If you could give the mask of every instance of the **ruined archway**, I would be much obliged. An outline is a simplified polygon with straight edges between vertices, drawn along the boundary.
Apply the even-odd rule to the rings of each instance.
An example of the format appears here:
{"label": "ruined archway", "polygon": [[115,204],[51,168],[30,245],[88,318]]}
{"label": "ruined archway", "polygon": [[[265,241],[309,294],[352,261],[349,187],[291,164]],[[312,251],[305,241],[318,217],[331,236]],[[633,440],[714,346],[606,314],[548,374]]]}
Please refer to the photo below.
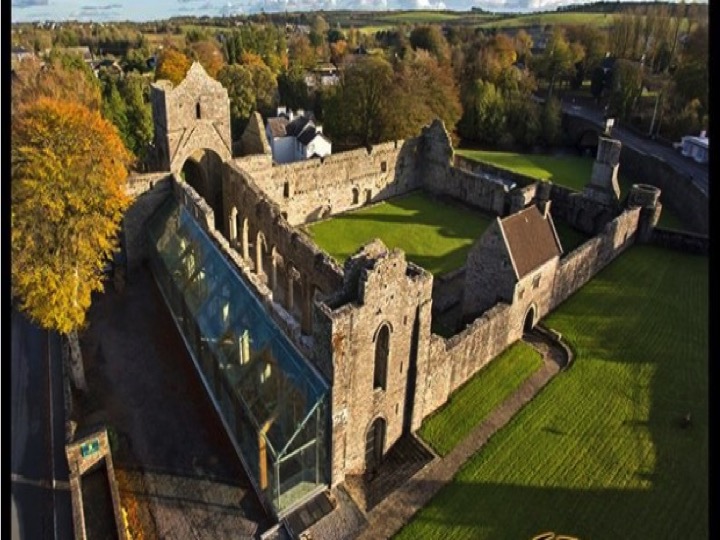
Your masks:
{"label": "ruined archway", "polygon": [[180,170],[180,175],[207,203],[214,212],[214,225],[216,229],[220,228],[222,216],[222,159],[217,153],[210,149],[199,149],[185,159]]}

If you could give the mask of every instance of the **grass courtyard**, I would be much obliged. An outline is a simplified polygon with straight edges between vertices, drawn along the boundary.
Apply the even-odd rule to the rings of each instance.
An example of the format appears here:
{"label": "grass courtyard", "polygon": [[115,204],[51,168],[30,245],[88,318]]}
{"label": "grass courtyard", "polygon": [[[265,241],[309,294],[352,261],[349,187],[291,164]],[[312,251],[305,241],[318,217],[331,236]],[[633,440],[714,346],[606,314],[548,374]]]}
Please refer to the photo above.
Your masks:
{"label": "grass courtyard", "polygon": [[[591,175],[594,158],[579,156],[557,156],[541,154],[525,154],[510,152],[492,151],[465,149],[455,149],[456,154],[476,161],[488,163],[492,165],[534,178],[545,181],[551,181],[555,184],[569,188],[581,192]],[[659,223],[660,227],[682,230],[685,228],[681,220],[664,206]],[[621,173],[618,177],[621,199],[626,196],[633,182]]]}
{"label": "grass courtyard", "polygon": [[[314,223],[304,228],[317,244],[341,264],[367,242],[379,237],[388,248],[399,248],[405,251],[407,258],[435,275],[443,274],[457,269],[465,264],[467,254],[475,240],[481,236],[493,218],[462,207],[441,202],[421,192],[411,194],[391,199],[377,204],[341,214],[324,221]],[[560,222],[556,222],[556,228],[565,252],[569,252],[588,238]]]}
{"label": "grass courtyard", "polygon": [[472,244],[485,230],[492,219],[463,208],[439,202],[420,192],[400,197],[337,216],[325,221],[315,223],[307,227],[308,232],[317,244],[341,264],[364,244],[378,237],[390,248],[399,248],[405,251],[407,258],[435,275],[455,270],[465,264],[466,256]]}
{"label": "grass courtyard", "polygon": [[[647,246],[635,246],[618,258],[544,320],[546,325],[561,332],[577,354],[573,366],[560,374],[463,466],[454,479],[396,536],[401,539],[492,538],[530,538],[547,530],[584,539],[599,538],[708,538],[708,259]],[[680,418],[689,412],[693,420],[690,428],[680,428]]]}

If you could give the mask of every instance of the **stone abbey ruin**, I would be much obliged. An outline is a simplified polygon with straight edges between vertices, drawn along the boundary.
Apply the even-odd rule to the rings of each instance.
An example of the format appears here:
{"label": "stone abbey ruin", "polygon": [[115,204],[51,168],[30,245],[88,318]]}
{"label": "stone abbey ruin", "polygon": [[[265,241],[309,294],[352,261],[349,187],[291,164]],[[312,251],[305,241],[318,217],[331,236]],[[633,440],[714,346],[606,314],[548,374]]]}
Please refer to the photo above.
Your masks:
{"label": "stone abbey ruin", "polygon": [[[632,244],[650,240],[661,211],[659,188],[637,183],[621,202],[617,180],[620,142],[601,135],[591,177],[582,193],[532,180],[507,182],[507,173],[460,162],[441,121],[425,127],[417,137],[290,164],[273,165],[260,117],[256,112],[234,153],[230,135],[228,93],[196,63],[177,87],[164,80],[153,85],[151,94],[160,172],[132,176],[127,183],[135,201],[125,216],[122,242],[129,279],[142,262],[147,261],[196,365],[197,370],[262,501],[273,515],[282,517],[312,496],[377,467],[390,447],[404,435],[416,432],[425,418],[443,405],[454,391]],[[298,228],[305,224],[416,190],[461,203],[496,217],[471,248],[465,266],[448,277],[436,277],[377,240],[366,244],[341,267]],[[572,252],[564,252],[553,222],[559,219],[591,237]],[[450,314],[456,332],[449,338],[432,333],[432,319]]]}

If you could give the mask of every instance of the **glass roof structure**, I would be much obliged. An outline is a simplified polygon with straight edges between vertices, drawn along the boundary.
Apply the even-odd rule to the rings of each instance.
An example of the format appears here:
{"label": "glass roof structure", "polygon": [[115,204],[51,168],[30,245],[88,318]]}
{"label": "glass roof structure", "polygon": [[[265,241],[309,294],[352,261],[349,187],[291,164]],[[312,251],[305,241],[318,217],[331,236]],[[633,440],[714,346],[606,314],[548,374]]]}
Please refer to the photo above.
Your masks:
{"label": "glass roof structure", "polygon": [[327,483],[330,471],[326,461],[328,441],[327,414],[329,390],[327,383],[308,363],[275,323],[240,275],[189,212],[172,197],[150,219],[148,230],[150,260],[155,278],[191,354],[198,370],[255,485],[280,516]]}

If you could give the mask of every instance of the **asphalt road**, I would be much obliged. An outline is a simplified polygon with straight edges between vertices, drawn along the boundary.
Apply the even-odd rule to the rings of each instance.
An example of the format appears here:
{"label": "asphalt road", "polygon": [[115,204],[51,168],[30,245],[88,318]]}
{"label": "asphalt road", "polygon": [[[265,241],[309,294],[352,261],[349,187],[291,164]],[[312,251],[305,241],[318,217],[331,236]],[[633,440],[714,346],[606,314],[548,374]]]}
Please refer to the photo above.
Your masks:
{"label": "asphalt road", "polygon": [[[701,164],[688,157],[683,156],[679,151],[644,137],[638,135],[623,127],[616,120],[615,125],[612,129],[612,137],[621,141],[625,145],[662,159],[678,171],[691,176],[693,183],[707,195],[708,191],[708,176],[709,172],[707,164]],[[581,117],[594,123],[604,129],[605,121],[602,111],[587,106],[564,102],[563,111],[568,114]]]}
{"label": "asphalt road", "polygon": [[64,414],[62,388],[62,368],[59,336],[40,329],[29,322],[25,317],[13,310],[11,320],[11,504],[10,537],[14,540],[73,539],[71,499],[68,484],[68,469],[64,451]]}

